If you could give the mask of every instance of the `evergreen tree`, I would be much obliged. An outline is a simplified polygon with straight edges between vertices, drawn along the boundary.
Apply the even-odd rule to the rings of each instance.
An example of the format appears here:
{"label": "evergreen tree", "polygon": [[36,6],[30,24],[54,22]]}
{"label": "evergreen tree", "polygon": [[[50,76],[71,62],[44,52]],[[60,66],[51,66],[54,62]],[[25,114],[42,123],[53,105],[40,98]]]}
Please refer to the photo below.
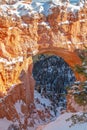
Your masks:
{"label": "evergreen tree", "polygon": [[76,65],[75,68],[77,72],[83,75],[87,78],[87,48],[85,46],[85,49],[81,51],[79,55],[82,61],[82,65],[80,66],[81,65]]}

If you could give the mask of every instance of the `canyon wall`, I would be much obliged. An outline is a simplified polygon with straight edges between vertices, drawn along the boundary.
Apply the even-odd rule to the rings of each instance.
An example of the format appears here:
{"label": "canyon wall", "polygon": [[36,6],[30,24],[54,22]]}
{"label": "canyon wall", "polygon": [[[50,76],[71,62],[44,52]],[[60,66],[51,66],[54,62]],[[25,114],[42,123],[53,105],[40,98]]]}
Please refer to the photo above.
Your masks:
{"label": "canyon wall", "polygon": [[[37,54],[46,53],[52,53],[61,57],[68,63],[73,70],[74,72],[74,66],[78,64],[82,65],[81,64],[81,61],[78,55],[77,50],[82,49],[87,46],[87,7],[86,3],[80,10],[74,10],[67,11],[67,6],[54,6],[48,10],[50,14],[46,15],[44,13],[36,12],[30,15],[27,11],[27,14],[22,12],[27,10],[27,5],[29,5],[29,1],[24,1],[23,3],[24,5],[17,9],[19,9],[20,18],[16,13],[12,13],[12,11],[16,11],[16,8],[10,8],[10,6],[6,7],[6,13],[0,5],[0,98],[1,96],[0,104],[1,108],[3,108],[3,98],[7,99],[6,104],[10,103],[10,99],[12,103],[14,97],[14,102],[23,98],[24,97],[24,99],[27,104],[33,102],[34,98],[34,82],[35,82],[32,76],[32,69],[33,65],[32,57]],[[9,99],[8,97],[10,89],[15,85],[17,87],[16,94],[16,96],[14,92],[10,94]],[[84,77],[75,72],[77,80],[84,80]],[[0,108],[0,113],[3,113],[0,117],[7,117],[5,110],[1,109]],[[25,90],[26,90],[24,94],[25,96],[21,95],[21,97],[18,95],[20,95],[19,89],[21,89],[20,91]],[[23,88],[20,88],[20,84],[22,84]],[[20,13],[21,11],[22,13],[21,15]],[[15,91],[14,88],[13,91]],[[4,112],[1,111],[3,110]],[[69,6],[68,9],[69,10]]]}

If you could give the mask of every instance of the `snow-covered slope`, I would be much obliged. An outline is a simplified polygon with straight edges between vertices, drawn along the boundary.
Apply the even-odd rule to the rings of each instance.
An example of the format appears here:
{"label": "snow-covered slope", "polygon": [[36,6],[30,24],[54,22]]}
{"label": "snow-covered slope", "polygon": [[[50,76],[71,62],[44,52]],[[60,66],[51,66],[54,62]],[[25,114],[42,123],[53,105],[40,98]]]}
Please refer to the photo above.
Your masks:
{"label": "snow-covered slope", "polygon": [[12,122],[8,120],[5,118],[4,119],[0,119],[0,130],[7,130],[7,129]]}
{"label": "snow-covered slope", "polygon": [[[76,115],[76,114],[70,113],[66,113],[60,116],[60,117],[55,120],[57,121],[52,122],[45,126],[40,127],[36,130],[87,130],[87,122],[77,122],[77,124],[73,124],[72,119],[69,119],[72,117],[73,119],[73,115]],[[77,117],[78,116],[81,117],[82,113],[77,113]]]}

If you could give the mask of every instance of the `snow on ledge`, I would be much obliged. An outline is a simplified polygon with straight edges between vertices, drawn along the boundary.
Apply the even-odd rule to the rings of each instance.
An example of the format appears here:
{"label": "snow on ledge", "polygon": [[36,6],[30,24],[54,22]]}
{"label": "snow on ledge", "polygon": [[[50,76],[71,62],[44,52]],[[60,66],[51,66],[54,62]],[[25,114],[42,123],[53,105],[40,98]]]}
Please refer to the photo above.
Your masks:
{"label": "snow on ledge", "polygon": [[13,15],[11,16],[17,15],[15,16],[20,17],[26,15],[27,15],[32,17],[34,14],[34,18],[36,14],[43,14],[47,16],[47,15],[52,14],[52,10],[51,9],[58,6],[61,6],[59,7],[64,6],[68,8],[65,10],[75,12],[81,9],[82,7],[83,9],[84,3],[81,3],[81,2],[77,5],[79,6],[69,3],[68,1],[66,2],[61,2],[61,0],[32,0],[32,2],[30,4],[26,2],[22,1],[19,1],[14,4],[10,5],[5,4],[1,5],[0,4],[0,8],[1,10],[0,15]]}

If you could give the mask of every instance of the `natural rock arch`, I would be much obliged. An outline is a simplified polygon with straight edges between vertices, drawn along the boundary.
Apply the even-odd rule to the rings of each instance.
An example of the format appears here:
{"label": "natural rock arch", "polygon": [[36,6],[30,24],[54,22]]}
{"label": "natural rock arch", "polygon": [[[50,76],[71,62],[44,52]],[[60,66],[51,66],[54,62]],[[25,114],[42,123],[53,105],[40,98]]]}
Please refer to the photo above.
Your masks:
{"label": "natural rock arch", "polygon": [[[8,102],[12,104],[12,105],[9,105],[12,107],[9,107],[10,113],[11,111],[10,115],[11,115],[9,118],[8,114],[9,116],[9,110],[7,113],[5,107],[3,109],[3,102],[0,103],[0,118],[6,117],[10,120],[14,118],[14,114],[15,112],[16,114],[17,119],[18,117],[18,116],[17,112],[14,107],[14,112],[13,114],[13,107],[14,106],[11,106],[18,100],[22,100],[26,103],[25,112],[25,113],[29,113],[31,109],[29,109],[32,103],[34,103],[34,91],[35,81],[32,75],[33,63],[33,56],[35,56],[30,54],[31,55],[27,56],[26,60],[25,58],[22,66],[22,67],[20,71],[19,78],[21,82],[15,86],[7,97],[5,98],[4,103],[6,106],[8,103]],[[69,65],[72,69],[73,70],[77,80],[79,80],[83,81],[84,79],[84,77],[79,74],[74,70],[74,66],[78,64],[80,65],[81,63],[81,61],[78,55],[74,52],[72,52],[66,49],[57,47],[47,47],[43,48],[40,48],[38,49],[36,54],[35,55],[47,53],[50,53],[63,58]],[[13,100],[13,103],[12,102]]]}
{"label": "natural rock arch", "polygon": [[[60,57],[64,59],[66,63],[70,66],[74,73],[77,80],[79,80],[83,81],[84,79],[84,77],[76,72],[74,68],[77,64],[80,65],[81,65],[81,59],[79,57],[76,52],[72,52],[66,49],[57,47],[50,47],[46,48],[43,48],[39,49],[35,55],[41,54],[45,54],[49,53],[48,54],[50,53]],[[29,65],[28,66],[28,70],[26,74],[26,78],[25,82],[26,84],[25,83],[26,89],[26,104],[29,104],[33,102],[34,100],[34,89],[35,81],[32,75],[33,64],[33,60],[31,55],[30,57],[29,57],[31,61]]]}

